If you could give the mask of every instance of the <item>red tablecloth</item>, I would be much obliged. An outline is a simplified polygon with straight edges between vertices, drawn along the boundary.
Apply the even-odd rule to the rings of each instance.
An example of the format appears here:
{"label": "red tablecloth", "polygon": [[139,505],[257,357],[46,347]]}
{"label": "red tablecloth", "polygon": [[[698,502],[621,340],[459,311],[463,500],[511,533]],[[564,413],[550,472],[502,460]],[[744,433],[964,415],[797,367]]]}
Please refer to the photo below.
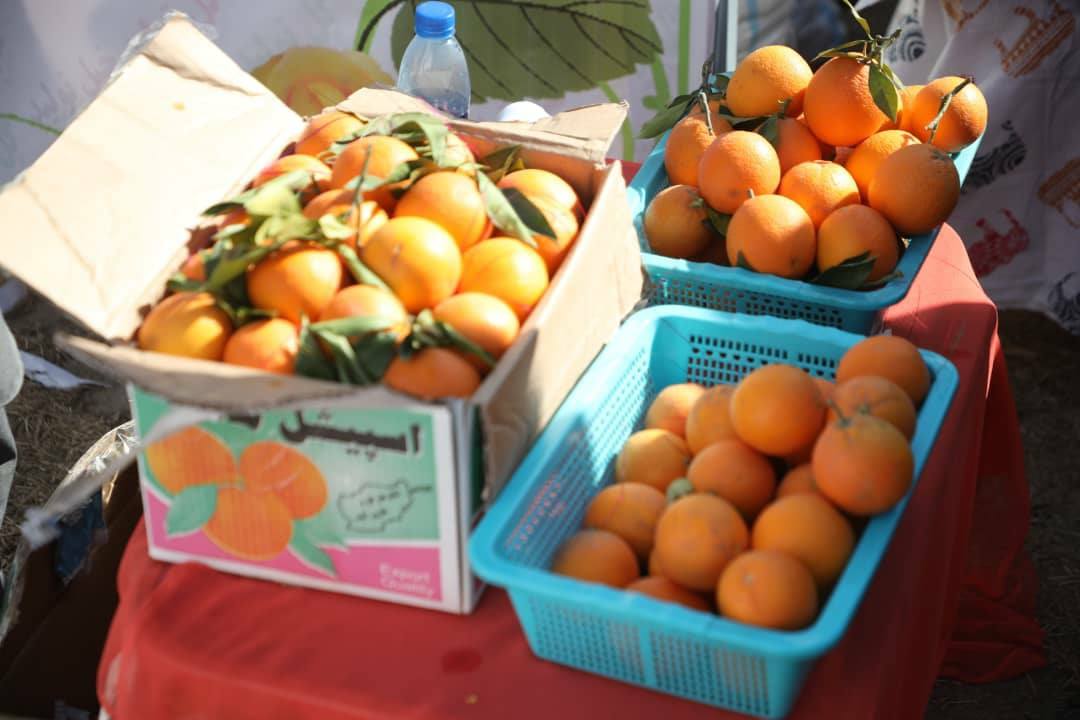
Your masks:
{"label": "red tablecloth", "polygon": [[[490,588],[473,616],[461,617],[225,575],[196,564],[168,565],[149,560],[144,530],[140,526],[129,544],[119,577],[120,604],[99,669],[99,697],[115,720],[171,719],[423,720],[527,718],[690,718],[735,716],[538,660],[530,654],[505,593]],[[960,386],[937,445],[890,548],[845,638],[812,671],[792,718],[920,719],[938,674],[980,683],[1012,676],[1044,664],[1041,632],[1034,620],[1035,575],[1023,548],[1029,517],[1029,500],[1015,409],[996,332],[996,311],[976,281],[960,238],[946,226],[906,299],[887,314],[892,331],[951,358],[960,372]]]}

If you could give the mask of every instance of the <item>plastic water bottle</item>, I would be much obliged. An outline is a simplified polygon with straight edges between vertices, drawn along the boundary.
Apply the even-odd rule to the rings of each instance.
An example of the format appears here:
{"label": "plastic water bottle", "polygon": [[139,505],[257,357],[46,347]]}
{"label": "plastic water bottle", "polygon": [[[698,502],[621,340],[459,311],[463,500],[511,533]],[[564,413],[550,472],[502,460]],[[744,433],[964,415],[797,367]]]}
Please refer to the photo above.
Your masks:
{"label": "plastic water bottle", "polygon": [[455,37],[455,13],[452,6],[445,2],[429,1],[420,4],[415,11],[415,35],[405,50],[400,66],[397,85],[400,90],[423,99],[436,108],[458,118],[467,118],[469,111],[471,92],[467,63],[463,50]]}

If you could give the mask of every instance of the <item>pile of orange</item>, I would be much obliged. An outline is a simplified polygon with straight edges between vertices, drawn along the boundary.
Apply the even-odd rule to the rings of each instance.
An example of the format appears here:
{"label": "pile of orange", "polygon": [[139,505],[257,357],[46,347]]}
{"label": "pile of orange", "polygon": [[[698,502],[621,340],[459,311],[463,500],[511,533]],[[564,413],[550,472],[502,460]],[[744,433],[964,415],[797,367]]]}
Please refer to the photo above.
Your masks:
{"label": "pile of orange", "polygon": [[[137,345],[144,350],[241,365],[273,373],[306,374],[314,352],[325,357],[321,377],[357,382],[356,374],[330,365],[368,357],[366,381],[378,380],[399,391],[427,399],[469,396],[512,344],[577,237],[585,210],[573,187],[555,173],[515,164],[493,169],[478,161],[464,139],[444,128],[441,156],[435,157],[433,139],[424,131],[362,133],[368,122],[344,112],[328,111],[311,118],[291,149],[257,174],[245,195],[215,209],[215,244],[191,254],[167,297],[150,310],[137,334]],[[290,172],[295,180],[286,188],[293,198],[274,197],[277,209],[261,211],[274,217],[252,217],[252,193],[280,184]],[[490,195],[498,194],[520,224],[518,233],[498,230],[498,208],[492,210]],[[225,287],[211,281],[217,261],[239,263],[239,276]],[[549,227],[539,232],[519,210],[521,200],[544,219]],[[364,327],[364,331],[328,339],[333,327]],[[309,340],[305,366],[305,327],[322,328],[316,341]],[[371,345],[374,336],[397,347],[388,354]],[[375,128],[394,128],[385,118],[374,118]],[[259,247],[277,242],[271,252],[259,254]],[[414,347],[409,340],[422,335],[425,341]],[[390,178],[372,188],[368,181]]]}
{"label": "pile of orange", "polygon": [[[987,105],[978,87],[968,82],[951,100],[932,137],[930,128],[945,95],[967,81],[957,77],[942,77],[925,86],[910,86],[897,93],[901,105],[895,123],[877,106],[870,90],[870,63],[849,57],[833,57],[815,71],[793,48],[769,45],[751,52],[740,62],[710,114],[711,126],[698,105],[671,130],[663,154],[670,185],[652,199],[644,215],[644,230],[652,251],[665,256],[731,265],[793,279],[807,279],[866,254],[867,283],[877,283],[893,274],[903,248],[902,238],[929,232],[948,218],[959,198],[960,178],[949,155],[976,141],[986,127]],[[710,221],[709,209],[728,224]]]}
{"label": "pile of orange", "polygon": [[833,383],[784,363],[765,365],[747,374],[738,384],[706,388],[691,382],[664,387],[648,408],[643,429],[629,436],[614,461],[614,483],[600,491],[587,506],[582,528],[557,550],[550,569],[555,573],[644,594],[753,625],[791,631],[811,625],[844,570],[866,518],[889,510],[903,498],[913,482],[914,460],[909,442],[915,431],[917,411],[932,383],[929,370],[915,346],[903,338],[881,334],[856,343],[841,357]]}

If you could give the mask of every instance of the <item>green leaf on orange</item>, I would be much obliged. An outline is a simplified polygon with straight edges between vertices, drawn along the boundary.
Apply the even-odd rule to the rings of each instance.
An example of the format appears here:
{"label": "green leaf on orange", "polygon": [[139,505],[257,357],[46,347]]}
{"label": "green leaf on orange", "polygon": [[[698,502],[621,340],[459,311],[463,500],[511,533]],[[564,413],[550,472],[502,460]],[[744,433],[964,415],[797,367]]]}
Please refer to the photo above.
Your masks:
{"label": "green leaf on orange", "polygon": [[869,73],[868,82],[871,95],[876,105],[892,122],[896,122],[900,106],[900,96],[894,83],[878,64],[874,63],[869,66]]}
{"label": "green leaf on orange", "polygon": [[820,273],[808,281],[813,284],[842,289],[856,290],[864,286],[872,270],[876,258],[869,252],[865,252],[847,259],[842,262]]}
{"label": "green leaf on orange", "polygon": [[214,483],[188,486],[173,498],[166,516],[166,532],[169,537],[193,532],[204,526],[215,513],[217,501],[218,488]]}
{"label": "green leaf on orange", "polygon": [[534,233],[518,214],[505,193],[483,172],[475,175],[480,193],[484,200],[487,213],[494,226],[511,236],[517,238],[531,247],[536,248],[537,244],[533,237]]}

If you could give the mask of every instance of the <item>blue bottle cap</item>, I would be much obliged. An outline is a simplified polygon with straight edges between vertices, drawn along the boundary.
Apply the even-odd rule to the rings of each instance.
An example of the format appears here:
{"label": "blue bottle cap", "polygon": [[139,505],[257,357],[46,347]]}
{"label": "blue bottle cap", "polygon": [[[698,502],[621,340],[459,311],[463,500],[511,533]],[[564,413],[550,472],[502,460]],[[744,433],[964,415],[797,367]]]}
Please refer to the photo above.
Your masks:
{"label": "blue bottle cap", "polygon": [[445,39],[454,35],[455,25],[455,12],[453,7],[447,3],[432,0],[420,4],[415,10],[415,32],[419,37],[431,39]]}

